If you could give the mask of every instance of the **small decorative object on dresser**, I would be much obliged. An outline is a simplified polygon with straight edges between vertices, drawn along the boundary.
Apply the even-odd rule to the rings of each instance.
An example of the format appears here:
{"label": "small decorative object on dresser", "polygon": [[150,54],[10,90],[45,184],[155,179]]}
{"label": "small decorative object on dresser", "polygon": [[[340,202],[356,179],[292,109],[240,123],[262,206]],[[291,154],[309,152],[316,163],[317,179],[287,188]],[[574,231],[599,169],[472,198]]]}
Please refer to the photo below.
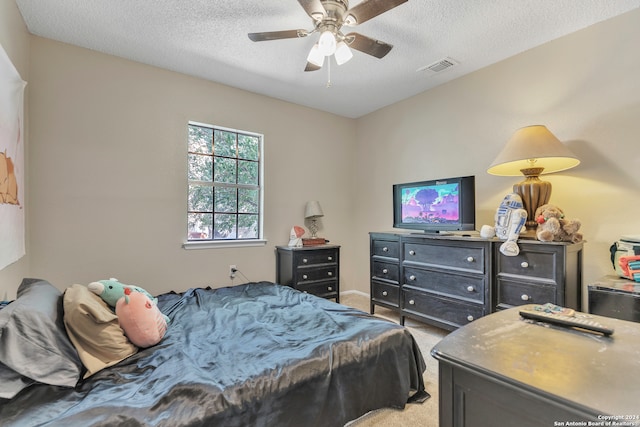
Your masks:
{"label": "small decorative object on dresser", "polygon": [[511,193],[506,195],[495,213],[495,227],[484,225],[481,230],[481,237],[486,238],[497,237],[505,241],[500,247],[500,252],[507,256],[515,256],[519,254],[519,249],[517,241],[526,221],[527,213],[523,208],[523,204],[520,196],[516,193]]}
{"label": "small decorative object on dresser", "polygon": [[321,245],[300,247],[276,246],[276,283],[289,286],[298,290],[328,299],[334,299],[339,303],[339,255],[340,245]]}
{"label": "small decorative object on dresser", "polygon": [[304,233],[305,232],[303,228],[298,226],[293,226],[290,232],[290,239],[288,245],[290,247],[299,247],[303,246],[302,237]]}
{"label": "small decorative object on dresser", "polygon": [[552,204],[545,204],[536,209],[535,215],[537,224],[536,235],[538,240],[547,242],[552,241],[563,241],[577,243],[583,241],[583,235],[578,231],[581,226],[581,222],[577,219],[566,219],[563,210],[557,206]]}

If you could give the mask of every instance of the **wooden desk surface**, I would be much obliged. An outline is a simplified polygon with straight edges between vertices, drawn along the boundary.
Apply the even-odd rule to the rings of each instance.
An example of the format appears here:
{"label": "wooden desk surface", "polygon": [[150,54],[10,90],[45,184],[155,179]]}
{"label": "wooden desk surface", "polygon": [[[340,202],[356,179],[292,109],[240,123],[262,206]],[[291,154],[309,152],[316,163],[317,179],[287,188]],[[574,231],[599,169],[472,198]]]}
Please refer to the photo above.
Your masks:
{"label": "wooden desk surface", "polygon": [[[473,372],[487,375],[533,393],[562,402],[570,407],[580,408],[596,415],[640,415],[640,324],[606,317],[594,316],[594,320],[615,328],[614,334],[609,337],[571,329],[523,320],[519,315],[520,306],[483,317],[451,333],[433,348],[432,356],[439,360]],[[640,425],[640,420],[635,419],[636,425]]]}

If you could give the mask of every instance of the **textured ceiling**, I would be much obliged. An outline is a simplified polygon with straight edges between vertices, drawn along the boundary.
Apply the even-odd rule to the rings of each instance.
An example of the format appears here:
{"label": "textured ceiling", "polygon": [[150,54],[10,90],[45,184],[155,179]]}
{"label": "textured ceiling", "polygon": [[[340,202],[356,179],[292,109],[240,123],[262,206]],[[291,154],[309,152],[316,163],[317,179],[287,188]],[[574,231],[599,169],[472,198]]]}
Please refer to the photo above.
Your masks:
{"label": "textured ceiling", "polygon": [[[327,64],[319,71],[304,72],[307,54],[319,35],[314,34],[306,38],[259,42],[249,41],[247,33],[254,32],[313,28],[311,20],[296,0],[15,0],[32,34],[190,75],[348,117],[355,118],[562,36],[639,7],[639,0],[411,0],[354,28],[357,32],[394,45],[393,49],[383,60],[355,51],[352,60],[341,66],[330,66],[331,87],[326,87],[329,75]],[[439,73],[416,70],[441,60],[447,56],[459,64]],[[351,0],[351,8],[361,1]]]}

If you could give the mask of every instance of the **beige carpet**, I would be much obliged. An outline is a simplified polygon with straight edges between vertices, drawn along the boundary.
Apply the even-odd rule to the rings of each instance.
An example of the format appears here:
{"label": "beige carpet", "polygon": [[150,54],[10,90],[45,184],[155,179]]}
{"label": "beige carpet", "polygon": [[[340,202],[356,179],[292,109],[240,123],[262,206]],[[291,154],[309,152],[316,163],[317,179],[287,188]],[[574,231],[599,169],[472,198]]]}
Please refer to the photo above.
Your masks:
{"label": "beige carpet", "polygon": [[[406,427],[410,426],[433,427],[438,427],[438,362],[430,354],[431,348],[449,333],[447,331],[407,319],[405,323],[416,340],[426,363],[426,370],[424,374],[425,389],[432,396],[421,404],[407,404],[404,410],[384,409],[374,411],[348,424],[349,427]],[[369,299],[365,296],[358,294],[341,295],[341,304],[356,308],[369,313]],[[399,323],[399,316],[391,310],[376,306],[374,315]]]}

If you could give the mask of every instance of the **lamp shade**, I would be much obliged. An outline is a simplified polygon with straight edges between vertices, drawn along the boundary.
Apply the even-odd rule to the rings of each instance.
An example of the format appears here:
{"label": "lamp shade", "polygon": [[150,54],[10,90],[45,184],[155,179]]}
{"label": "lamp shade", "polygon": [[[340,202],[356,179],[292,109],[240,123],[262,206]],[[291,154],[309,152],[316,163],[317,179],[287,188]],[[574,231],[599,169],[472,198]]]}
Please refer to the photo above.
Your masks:
{"label": "lamp shade", "polygon": [[337,47],[334,55],[338,65],[341,65],[349,61],[353,56],[353,54],[347,44],[343,40],[337,44]]}
{"label": "lamp shade", "polygon": [[545,173],[551,173],[569,169],[577,166],[580,162],[571,151],[562,144],[545,126],[539,125],[522,127],[516,131],[487,171],[490,174],[504,176],[525,176],[525,180],[514,185],[512,190],[521,197],[524,207],[527,212],[527,220],[525,224],[528,231],[534,230],[537,226],[535,215],[537,208],[549,202],[552,188],[551,183],[539,179],[539,175]]}
{"label": "lamp shade", "polygon": [[323,65],[324,60],[325,56],[321,53],[317,43],[313,45],[313,46],[309,53],[308,58],[307,56],[307,61],[319,67],[322,67]]}
{"label": "lamp shade", "polygon": [[544,168],[539,174],[546,174],[570,169],[578,165],[581,161],[543,125],[534,125],[521,128],[516,131],[496,158],[487,171],[489,174],[503,176],[520,176],[523,169],[536,168]]}
{"label": "lamp shade", "polygon": [[324,216],[322,209],[319,202],[317,201],[310,201],[306,203],[305,212],[305,218],[316,218]]}
{"label": "lamp shade", "polygon": [[333,55],[336,50],[337,44],[335,36],[331,31],[325,30],[327,31],[322,32],[318,41],[319,50],[323,55],[328,56]]}

